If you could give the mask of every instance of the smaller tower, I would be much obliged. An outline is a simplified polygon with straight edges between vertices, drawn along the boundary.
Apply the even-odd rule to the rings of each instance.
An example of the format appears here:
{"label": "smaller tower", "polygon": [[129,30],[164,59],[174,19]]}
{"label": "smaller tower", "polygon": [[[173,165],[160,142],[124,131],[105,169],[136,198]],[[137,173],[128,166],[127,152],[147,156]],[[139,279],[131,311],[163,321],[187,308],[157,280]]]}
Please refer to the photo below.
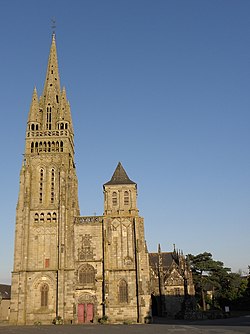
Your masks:
{"label": "smaller tower", "polygon": [[144,322],[144,318],[150,315],[149,272],[148,255],[145,241],[144,230],[144,219],[138,215],[137,200],[137,187],[136,183],[130,180],[121,163],[119,162],[110,181],[104,184],[104,210],[103,223],[104,257],[104,284],[105,288],[104,295],[105,313],[112,322],[128,320],[135,322]]}

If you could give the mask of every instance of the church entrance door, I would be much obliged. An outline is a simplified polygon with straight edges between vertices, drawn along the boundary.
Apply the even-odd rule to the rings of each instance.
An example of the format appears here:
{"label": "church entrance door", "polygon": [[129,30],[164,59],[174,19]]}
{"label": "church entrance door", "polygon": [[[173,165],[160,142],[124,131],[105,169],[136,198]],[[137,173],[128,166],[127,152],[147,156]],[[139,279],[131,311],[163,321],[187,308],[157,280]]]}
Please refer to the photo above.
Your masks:
{"label": "church entrance door", "polygon": [[93,322],[94,310],[94,305],[91,303],[88,303],[84,304],[78,304],[78,323],[86,323]]}
{"label": "church entrance door", "polygon": [[86,305],[82,304],[78,304],[78,323],[84,323],[84,306]]}
{"label": "church entrance door", "polygon": [[87,305],[86,320],[86,322],[92,322],[93,320],[93,304],[89,303]]}

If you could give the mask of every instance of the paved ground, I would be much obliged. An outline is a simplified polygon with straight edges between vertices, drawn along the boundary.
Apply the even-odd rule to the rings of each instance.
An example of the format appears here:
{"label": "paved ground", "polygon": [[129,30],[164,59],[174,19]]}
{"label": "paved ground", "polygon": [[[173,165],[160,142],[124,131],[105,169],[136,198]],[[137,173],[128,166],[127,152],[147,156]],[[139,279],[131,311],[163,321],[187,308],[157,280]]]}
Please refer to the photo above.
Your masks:
{"label": "paved ground", "polygon": [[240,333],[250,334],[250,316],[245,316],[245,317],[226,319],[189,322],[181,321],[169,321],[157,319],[157,322],[162,322],[148,325],[72,325],[30,326],[0,326],[0,334],[128,334],[167,334],[165,333],[182,334],[242,334]]}

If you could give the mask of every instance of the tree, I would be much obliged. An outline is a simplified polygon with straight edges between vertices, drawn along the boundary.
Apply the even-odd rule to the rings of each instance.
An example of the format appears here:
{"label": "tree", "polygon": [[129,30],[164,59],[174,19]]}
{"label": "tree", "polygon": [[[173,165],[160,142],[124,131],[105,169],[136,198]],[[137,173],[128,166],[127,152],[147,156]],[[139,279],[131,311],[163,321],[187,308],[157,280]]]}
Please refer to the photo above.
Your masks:
{"label": "tree", "polygon": [[[209,303],[213,306],[222,308],[223,306],[228,305],[233,302],[237,300],[243,296],[246,290],[246,285],[241,278],[240,274],[232,273],[230,268],[224,267],[223,262],[213,260],[211,253],[206,252],[196,255],[188,254],[189,261],[193,274],[193,278],[195,286],[196,294],[198,301],[202,306],[204,311],[206,310],[206,304]],[[209,291],[212,298],[208,299],[208,293]]]}
{"label": "tree", "polygon": [[198,299],[198,302],[203,305],[202,306],[204,311],[206,310],[206,291],[208,291],[212,289],[214,289],[215,282],[212,281],[210,275],[211,270],[214,268],[214,262],[212,258],[212,254],[207,252],[206,252],[196,255],[188,254],[188,258],[193,274],[193,278],[195,287],[196,295]]}
{"label": "tree", "polygon": [[207,310],[207,303],[216,308],[218,307],[224,310],[224,306],[229,306],[239,310],[249,309],[250,305],[250,275],[244,277],[239,273],[232,273],[230,268],[224,267],[223,262],[214,260],[211,253],[206,252],[196,255],[188,254],[189,263],[193,273],[193,280],[195,285],[196,297],[198,299],[198,303],[202,306],[203,310]]}

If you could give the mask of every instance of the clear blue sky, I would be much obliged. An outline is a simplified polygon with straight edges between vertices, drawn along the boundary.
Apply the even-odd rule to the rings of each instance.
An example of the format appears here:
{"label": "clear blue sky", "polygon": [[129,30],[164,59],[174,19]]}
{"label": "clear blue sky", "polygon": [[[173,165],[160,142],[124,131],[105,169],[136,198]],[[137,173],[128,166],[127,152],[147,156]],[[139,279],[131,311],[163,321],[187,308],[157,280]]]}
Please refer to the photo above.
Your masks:
{"label": "clear blue sky", "polygon": [[156,251],[158,242],[164,251],[172,251],[174,242],[185,253],[197,254],[206,251],[211,252],[216,260],[220,260],[235,271],[239,269],[246,271],[250,261],[250,99],[250,1],[238,0],[150,0],[102,0],[40,1],[0,0],[0,36],[1,40],[0,83],[1,119],[0,228],[0,283],[9,282],[13,263],[15,213],[27,118],[34,85],[41,96],[45,78],[47,62],[51,41],[51,17],[57,18],[56,36],[61,84],[65,85],[72,112],[75,132],[76,162],[79,181],[79,196],[82,215],[101,215],[103,211],[102,185],[110,179],[118,162],[122,162],[130,178],[138,183],[138,202],[140,213],[145,219],[146,240],[150,251]]}

